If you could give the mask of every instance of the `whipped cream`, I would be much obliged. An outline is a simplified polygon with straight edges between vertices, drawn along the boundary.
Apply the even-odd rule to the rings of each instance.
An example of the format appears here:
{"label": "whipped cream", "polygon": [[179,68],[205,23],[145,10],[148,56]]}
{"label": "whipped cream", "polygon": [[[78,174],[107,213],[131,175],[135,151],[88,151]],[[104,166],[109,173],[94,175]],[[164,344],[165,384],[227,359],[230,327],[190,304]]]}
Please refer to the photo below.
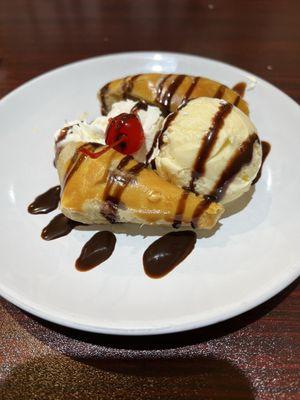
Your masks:
{"label": "whipped cream", "polygon": [[[114,103],[111,110],[107,116],[100,116],[90,123],[78,120],[70,121],[55,133],[55,137],[56,149],[60,149],[68,143],[73,142],[91,142],[105,145],[105,132],[110,118],[112,118],[122,113],[129,113],[138,102],[127,99],[129,100]],[[160,129],[163,122],[163,118],[160,109],[156,107],[148,105],[147,110],[140,109],[137,113],[138,116],[142,125],[145,137],[145,141],[140,150],[132,155],[138,162],[146,162],[146,156],[150,151],[154,144],[154,140],[157,133]],[[149,160],[149,162],[157,156],[159,150],[156,146]]]}

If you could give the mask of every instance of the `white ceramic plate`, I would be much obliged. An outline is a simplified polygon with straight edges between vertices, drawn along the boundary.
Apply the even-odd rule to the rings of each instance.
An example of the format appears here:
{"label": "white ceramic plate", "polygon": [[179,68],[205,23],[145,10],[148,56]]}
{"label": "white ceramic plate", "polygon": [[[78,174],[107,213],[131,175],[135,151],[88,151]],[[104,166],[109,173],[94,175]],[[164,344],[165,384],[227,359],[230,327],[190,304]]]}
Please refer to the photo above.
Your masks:
{"label": "white ceramic plate", "polygon": [[[300,192],[299,179],[300,119],[299,106],[283,93],[265,81],[235,67],[211,60],[189,55],[151,52],[139,52],[103,56],[75,63],[57,69],[27,83],[0,101],[1,143],[0,169],[1,173],[1,198],[0,202],[1,224],[0,292],[2,296],[32,314],[63,325],[88,331],[118,334],[154,334],[180,331],[212,324],[243,312],[261,303],[277,293],[297,277],[300,270]],[[222,226],[212,235],[198,240],[194,252],[172,272],[162,279],[152,280],[144,274],[142,263],[143,251],[157,238],[146,233],[160,235],[164,229],[153,230],[130,228],[127,235],[125,227],[117,237],[117,244],[113,256],[101,266],[87,273],[80,273],[73,267],[83,245],[93,233],[76,230],[66,237],[50,242],[43,241],[40,237],[41,230],[55,214],[33,216],[27,213],[26,208],[33,198],[58,182],[53,164],[53,132],[67,120],[73,120],[88,111],[90,118],[97,117],[99,110],[96,95],[98,88],[108,81],[125,75],[150,72],[195,74],[218,80],[230,86],[240,81],[255,82],[255,86],[245,94],[250,106],[252,118],[262,138],[272,143],[271,153],[266,162],[261,180],[257,184],[251,200],[243,210],[222,220]]]}

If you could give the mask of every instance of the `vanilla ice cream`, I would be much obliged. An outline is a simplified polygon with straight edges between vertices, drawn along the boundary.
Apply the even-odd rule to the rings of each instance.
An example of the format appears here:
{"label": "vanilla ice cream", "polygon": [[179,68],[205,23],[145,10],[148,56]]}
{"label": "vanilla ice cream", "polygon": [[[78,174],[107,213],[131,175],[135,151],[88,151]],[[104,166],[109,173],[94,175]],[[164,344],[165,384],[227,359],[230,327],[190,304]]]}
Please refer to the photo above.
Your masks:
{"label": "vanilla ice cream", "polygon": [[187,105],[180,110],[165,131],[161,139],[162,143],[160,151],[155,160],[158,175],[181,187],[188,188],[198,194],[211,195],[223,191],[220,200],[223,204],[230,202],[248,191],[260,168],[262,160],[262,150],[260,142],[256,134],[256,129],[248,117],[239,109],[219,99],[202,97],[190,101]]}
{"label": "vanilla ice cream", "polygon": [[[61,149],[66,143],[73,142],[91,142],[105,145],[105,132],[110,118],[112,118],[122,113],[130,113],[137,102],[131,100],[127,100],[114,103],[111,110],[107,116],[100,116],[90,123],[89,122],[77,120],[66,123],[63,128],[58,130],[55,135],[56,148]],[[146,156],[151,149],[156,135],[160,130],[163,120],[162,114],[159,108],[149,105],[146,110],[142,109],[138,109],[137,113],[142,125],[145,137],[145,142],[139,151],[133,154],[133,156],[138,162],[146,162]],[[151,157],[148,161],[150,162],[157,154],[158,150],[156,147],[152,153],[151,151]]]}

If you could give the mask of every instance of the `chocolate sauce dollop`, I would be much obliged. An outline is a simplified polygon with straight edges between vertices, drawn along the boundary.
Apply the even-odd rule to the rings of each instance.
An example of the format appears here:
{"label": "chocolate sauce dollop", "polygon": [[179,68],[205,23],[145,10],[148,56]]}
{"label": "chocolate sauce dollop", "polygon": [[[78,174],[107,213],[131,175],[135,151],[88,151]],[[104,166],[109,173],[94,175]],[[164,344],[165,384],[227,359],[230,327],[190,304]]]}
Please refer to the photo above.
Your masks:
{"label": "chocolate sauce dollop", "polygon": [[76,269],[83,272],[91,269],[102,263],[110,257],[114,250],[116,242],[116,236],[111,232],[107,231],[103,231],[95,234],[84,246],[79,257],[76,261]]}
{"label": "chocolate sauce dollop", "polygon": [[193,249],[195,245],[197,237],[195,232],[191,231],[180,231],[176,232],[171,232],[163,236],[150,245],[145,252],[143,256],[143,261],[145,273],[152,278],[161,278],[170,272],[181,262],[188,256]]}
{"label": "chocolate sauce dollop", "polygon": [[72,231],[76,226],[83,225],[82,223],[75,221],[72,220],[68,218],[63,214],[61,213],[54,217],[50,222],[42,231],[41,237],[45,240],[49,241],[66,235]]}
{"label": "chocolate sauce dollop", "polygon": [[60,194],[61,190],[60,186],[56,186],[49,189],[49,190],[42,194],[36,197],[36,198],[28,207],[28,212],[32,214],[45,214],[50,212],[56,209],[58,206],[60,199]]}

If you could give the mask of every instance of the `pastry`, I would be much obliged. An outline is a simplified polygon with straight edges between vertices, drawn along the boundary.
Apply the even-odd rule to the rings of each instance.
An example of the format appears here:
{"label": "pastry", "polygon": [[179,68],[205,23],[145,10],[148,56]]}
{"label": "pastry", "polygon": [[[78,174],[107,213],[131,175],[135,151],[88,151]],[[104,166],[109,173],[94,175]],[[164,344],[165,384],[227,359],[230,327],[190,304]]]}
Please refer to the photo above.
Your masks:
{"label": "pastry", "polygon": [[108,83],[98,91],[98,95],[101,105],[102,114],[105,115],[110,111],[112,104],[126,98],[143,101],[159,107],[167,114],[175,111],[189,100],[199,97],[207,97],[223,99],[239,108],[246,114],[248,114],[248,106],[245,100],[243,100],[239,94],[218,82],[205,78],[186,75],[168,74],[154,74],[149,73],[130,76],[112,81]]}
{"label": "pastry", "polygon": [[192,225],[196,228],[213,228],[223,212],[223,207],[201,196],[197,196],[182,189],[168,182],[160,177],[143,163],[139,163],[130,156],[111,149],[97,158],[93,158],[81,152],[84,148],[93,153],[104,147],[97,144],[84,144],[79,142],[67,143],[57,158],[57,168],[62,188],[60,208],[64,215],[73,220],[88,224],[93,224],[125,222],[145,224],[182,225]]}

